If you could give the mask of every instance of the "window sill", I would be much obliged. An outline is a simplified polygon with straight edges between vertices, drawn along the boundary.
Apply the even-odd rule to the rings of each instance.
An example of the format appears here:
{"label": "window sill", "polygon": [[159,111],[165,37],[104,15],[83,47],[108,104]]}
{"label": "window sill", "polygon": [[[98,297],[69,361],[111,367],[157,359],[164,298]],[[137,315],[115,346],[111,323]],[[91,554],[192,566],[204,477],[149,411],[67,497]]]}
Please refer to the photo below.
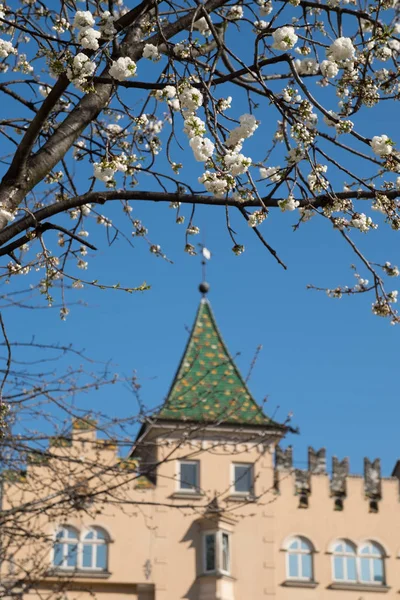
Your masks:
{"label": "window sill", "polygon": [[238,502],[256,502],[256,497],[252,494],[248,494],[234,493],[227,497],[227,501]]}
{"label": "window sill", "polygon": [[46,573],[46,577],[67,577],[71,578],[106,579],[111,576],[111,572],[106,571],[94,570],[86,569],[88,570],[78,569],[80,570],[68,569],[55,569],[50,570]]}
{"label": "window sill", "polygon": [[285,587],[290,587],[309,588],[316,588],[319,584],[318,582],[309,580],[299,580],[291,579],[289,580],[285,580],[281,585]]}
{"label": "window sill", "polygon": [[179,490],[171,494],[170,498],[175,499],[185,499],[189,498],[194,499],[203,499],[205,495],[201,492],[197,491],[189,491]]}
{"label": "window sill", "polygon": [[229,573],[218,570],[207,572],[202,573],[197,577],[198,579],[205,578],[218,578],[216,579],[224,578],[229,580],[236,581],[236,578],[235,578],[231,575]]}
{"label": "window sill", "polygon": [[365,592],[386,593],[391,589],[389,586],[380,584],[355,583],[345,582],[336,582],[329,585],[327,589],[338,590],[361,591]]}

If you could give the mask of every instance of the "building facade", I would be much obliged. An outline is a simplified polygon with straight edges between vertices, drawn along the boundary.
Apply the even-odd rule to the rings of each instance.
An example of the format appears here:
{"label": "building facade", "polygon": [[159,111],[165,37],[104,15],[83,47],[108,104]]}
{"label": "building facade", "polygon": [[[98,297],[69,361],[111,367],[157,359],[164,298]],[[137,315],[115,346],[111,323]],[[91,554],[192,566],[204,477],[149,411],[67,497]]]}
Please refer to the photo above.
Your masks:
{"label": "building facade", "polygon": [[[68,483],[75,494],[67,512],[64,506],[34,517],[34,527],[46,533],[45,539],[17,547],[9,546],[13,556],[25,556],[26,566],[36,560],[43,567],[25,589],[21,584],[21,596],[88,600],[94,596],[110,600],[359,600],[400,597],[400,543],[399,464],[390,478],[381,478],[379,461],[365,460],[363,476],[350,475],[348,460],[334,460],[328,476],[324,450],[309,449],[308,470],[293,469],[291,446],[284,448],[290,429],[269,419],[253,399],[221,338],[208,299],[202,299],[187,346],[162,410],[144,421],[127,460],[121,461],[113,444],[97,438],[95,425],[87,421],[75,422],[70,439],[55,442],[50,460],[31,462],[26,475],[17,483],[14,478],[5,488],[6,507],[32,502],[39,493],[26,483],[33,480],[56,495]],[[22,577],[5,560],[2,566],[3,589],[15,590],[14,580]]]}

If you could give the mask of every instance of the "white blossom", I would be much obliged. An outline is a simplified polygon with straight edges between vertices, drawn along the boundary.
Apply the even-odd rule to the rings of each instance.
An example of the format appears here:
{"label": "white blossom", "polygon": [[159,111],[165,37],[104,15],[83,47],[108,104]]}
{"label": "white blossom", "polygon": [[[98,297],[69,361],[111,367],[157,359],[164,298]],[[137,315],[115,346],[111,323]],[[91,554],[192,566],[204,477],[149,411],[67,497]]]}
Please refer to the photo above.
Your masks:
{"label": "white blossom", "polygon": [[352,42],[350,38],[344,37],[338,37],[331,45],[326,52],[327,56],[330,60],[338,62],[340,64],[348,62],[353,60],[355,56],[355,49]]}
{"label": "white blossom", "polygon": [[73,25],[77,28],[81,28],[92,27],[95,23],[94,17],[93,16],[90,11],[77,11],[75,15]]}
{"label": "white blossom", "polygon": [[120,57],[117,61],[113,61],[109,71],[110,76],[119,81],[122,81],[130,77],[135,75],[137,69],[136,64],[133,60],[128,57]]}
{"label": "white blossom", "polygon": [[143,58],[149,59],[153,61],[158,61],[161,57],[161,56],[157,47],[152,44],[145,44],[143,51],[143,55],[142,53]]}
{"label": "white blossom", "polygon": [[63,33],[71,27],[71,25],[66,18],[62,17],[61,18],[57,17],[52,28],[55,31],[59,33]]}
{"label": "white blossom", "polygon": [[336,77],[339,71],[339,68],[336,63],[329,60],[323,60],[320,65],[320,69],[323,76],[327,78],[332,78]]}
{"label": "white blossom", "polygon": [[106,11],[101,14],[101,20],[99,25],[102,37],[109,40],[113,38],[117,31],[114,26],[115,17],[108,11]]}
{"label": "white blossom", "polygon": [[263,210],[257,210],[250,214],[248,220],[248,225],[253,228],[256,227],[262,223],[267,217],[267,213]]}
{"label": "white blossom", "polygon": [[326,165],[316,164],[313,168],[312,172],[307,176],[308,183],[311,191],[320,191],[328,188],[328,181],[323,177],[322,173],[326,173],[328,167]]}
{"label": "white blossom", "polygon": [[259,169],[260,177],[263,179],[269,178],[271,182],[278,182],[282,179],[282,174],[280,173],[281,169],[280,165],[275,167],[267,167],[269,168],[262,167]]}
{"label": "white blossom", "polygon": [[291,194],[287,197],[289,198],[283,199],[278,201],[278,205],[280,208],[282,212],[289,211],[294,211],[300,204],[300,202],[296,200],[292,194]]}
{"label": "white blossom", "polygon": [[392,152],[394,143],[390,139],[387,135],[384,134],[380,136],[374,136],[371,141],[370,144],[372,148],[373,152],[379,156],[389,156]]}
{"label": "white blossom", "polygon": [[99,48],[98,40],[101,36],[100,32],[90,27],[86,27],[81,29],[78,34],[78,41],[85,49],[96,50]]}
{"label": "white blossom", "polygon": [[40,85],[38,89],[39,89],[39,92],[45,99],[51,91],[52,88],[51,87],[46,85],[44,86]]}
{"label": "white blossom", "polygon": [[206,126],[203,120],[196,116],[192,115],[185,119],[184,123],[184,127],[183,132],[190,138],[197,136],[201,136],[205,134],[206,130]]}
{"label": "white blossom", "polygon": [[193,151],[196,161],[203,162],[207,161],[212,155],[214,151],[214,143],[210,139],[199,136],[196,136],[190,139],[189,143]]}
{"label": "white blossom", "polygon": [[364,233],[369,231],[371,228],[375,230],[378,226],[374,225],[372,219],[363,213],[355,213],[352,217],[350,224],[351,225],[359,230]]}
{"label": "white blossom", "polygon": [[240,5],[236,5],[230,7],[226,15],[226,18],[231,21],[236,20],[242,19],[244,14],[243,7]]}
{"label": "white blossom", "polygon": [[228,96],[226,99],[222,98],[219,99],[216,104],[217,109],[221,112],[223,112],[231,108],[232,98],[231,96]]}
{"label": "white blossom", "polygon": [[88,77],[89,77],[95,72],[96,66],[94,62],[90,61],[89,57],[82,53],[78,53],[73,59],[71,64],[68,66],[66,74],[69,80],[71,81],[79,88],[86,83]]}
{"label": "white blossom", "polygon": [[168,100],[174,98],[175,98],[177,92],[175,87],[171,85],[167,85],[163,89],[155,91],[155,96],[158,101],[164,100]]}
{"label": "white blossom", "polygon": [[240,116],[239,121],[240,125],[231,131],[229,136],[226,142],[227,147],[235,147],[242,144],[244,140],[252,136],[254,132],[258,127],[258,123],[254,115],[249,114],[245,114]]}
{"label": "white blossom", "polygon": [[289,150],[287,160],[289,164],[296,164],[302,160],[304,159],[305,155],[303,150],[297,146],[295,147],[294,147]]}
{"label": "white blossom", "polygon": [[209,28],[209,26],[205,17],[203,17],[193,23],[193,29],[198,30],[200,34],[201,34],[205,37],[209,36],[211,32]]}
{"label": "white blossom", "polygon": [[191,87],[187,87],[179,94],[178,98],[182,109],[190,113],[194,113],[203,103],[203,96],[201,92],[195,88]]}
{"label": "white blossom", "polygon": [[216,173],[207,170],[202,176],[198,178],[199,183],[203,184],[207,191],[211,193],[217,197],[221,197],[225,196],[228,191],[233,187],[233,182],[229,181],[228,178]]}
{"label": "white blossom", "polygon": [[182,59],[187,58],[190,56],[190,50],[186,42],[180,42],[174,45],[173,51],[176,56]]}
{"label": "white blossom", "polygon": [[258,33],[263,31],[267,29],[269,25],[269,22],[262,20],[257,20],[255,21],[254,22],[255,32]]}
{"label": "white blossom", "polygon": [[313,75],[317,74],[319,70],[319,64],[315,59],[311,58],[307,58],[302,60],[298,59],[295,60],[295,65],[299,75],[304,75],[308,74]]}
{"label": "white blossom", "polygon": [[245,157],[243,154],[234,152],[228,152],[223,159],[225,165],[233,177],[243,174],[247,171],[250,166],[252,162],[251,158]]}
{"label": "white blossom", "polygon": [[1,39],[0,40],[0,58],[6,58],[11,54],[17,54],[17,51],[13,46],[11,42]]}
{"label": "white blossom", "polygon": [[285,26],[280,28],[279,28],[272,34],[274,42],[272,46],[275,49],[285,51],[289,49],[292,49],[297,42],[298,38],[293,27],[291,26]]}
{"label": "white blossom", "polygon": [[272,12],[273,8],[272,2],[268,1],[259,3],[260,7],[260,15],[263,16],[267,16]]}
{"label": "white blossom", "polygon": [[384,266],[383,265],[383,269],[388,276],[393,277],[397,277],[400,275],[400,271],[398,267],[394,265],[390,265],[392,264],[390,262],[386,262]]}
{"label": "white blossom", "polygon": [[[335,127],[336,123],[335,120],[332,119],[327,116],[324,116],[323,119],[324,123],[328,126],[331,127]],[[339,118],[337,113],[331,110],[328,111],[329,115],[330,115],[336,119],[338,119]]]}

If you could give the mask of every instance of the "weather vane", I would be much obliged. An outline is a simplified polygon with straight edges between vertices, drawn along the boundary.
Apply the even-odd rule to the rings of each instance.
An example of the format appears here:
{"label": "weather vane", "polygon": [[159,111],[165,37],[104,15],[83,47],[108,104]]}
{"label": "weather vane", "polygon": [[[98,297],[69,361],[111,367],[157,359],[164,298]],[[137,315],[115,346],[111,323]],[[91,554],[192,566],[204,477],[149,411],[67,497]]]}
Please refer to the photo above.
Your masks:
{"label": "weather vane", "polygon": [[206,270],[207,262],[211,257],[211,252],[203,245],[205,244],[200,244],[202,259],[201,263],[202,267],[202,281],[199,286],[199,291],[205,296],[208,292],[210,287],[206,280]]}

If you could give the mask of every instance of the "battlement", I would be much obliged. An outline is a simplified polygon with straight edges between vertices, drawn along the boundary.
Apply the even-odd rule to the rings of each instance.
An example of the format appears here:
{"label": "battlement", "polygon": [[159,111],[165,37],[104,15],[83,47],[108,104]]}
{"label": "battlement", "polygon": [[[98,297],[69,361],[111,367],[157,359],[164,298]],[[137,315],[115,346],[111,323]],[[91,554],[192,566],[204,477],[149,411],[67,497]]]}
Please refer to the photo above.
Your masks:
{"label": "battlement", "polygon": [[308,469],[293,468],[293,451],[292,446],[283,449],[277,445],[275,455],[275,487],[278,492],[282,493],[284,487],[282,482],[287,480],[289,474],[294,495],[299,496],[299,508],[308,508],[310,498],[316,480],[322,476],[328,479],[329,496],[334,499],[334,510],[343,510],[345,500],[350,494],[349,486],[361,486],[361,491],[365,500],[369,502],[369,512],[379,512],[379,502],[383,500],[386,492],[392,497],[394,485],[399,501],[400,462],[397,462],[391,478],[383,478],[381,474],[381,466],[379,457],[373,461],[364,457],[364,471],[362,475],[356,475],[350,474],[349,459],[339,460],[336,456],[332,456],[332,470],[329,478],[327,470],[326,449],[313,450],[312,446],[308,448]]}

